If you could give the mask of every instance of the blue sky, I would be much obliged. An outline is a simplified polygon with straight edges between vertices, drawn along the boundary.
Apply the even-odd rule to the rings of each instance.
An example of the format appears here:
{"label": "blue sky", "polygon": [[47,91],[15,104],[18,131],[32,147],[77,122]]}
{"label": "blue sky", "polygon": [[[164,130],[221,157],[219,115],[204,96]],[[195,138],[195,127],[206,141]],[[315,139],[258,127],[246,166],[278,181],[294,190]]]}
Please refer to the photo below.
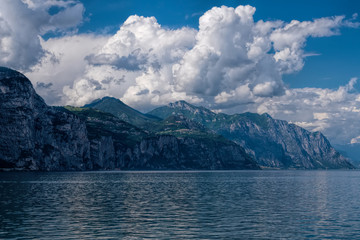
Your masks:
{"label": "blue sky", "polygon": [[309,20],[326,16],[341,15],[347,15],[348,17],[360,10],[360,2],[352,0],[319,0],[315,1],[309,0],[298,1],[278,0],[269,1],[263,0],[214,0],[210,1],[206,0],[196,1],[186,0],[180,1],[176,0],[172,1],[154,0],[155,1],[135,0],[131,1],[111,0],[106,0],[106,3],[98,0],[87,0],[83,2],[86,9],[86,16],[89,16],[91,20],[86,23],[81,27],[81,31],[88,31],[101,30],[105,27],[112,26],[118,26],[127,19],[128,16],[135,14],[145,16],[155,16],[161,24],[174,28],[181,27],[185,25],[196,28],[198,25],[198,17],[214,6],[220,6],[224,5],[232,7],[236,7],[239,5],[252,5],[258,9],[254,18],[257,20],[269,20],[280,19],[286,21],[290,21],[294,19],[301,20]]}
{"label": "blue sky", "polygon": [[134,0],[130,1],[112,0],[2,0],[0,4],[0,64],[20,71],[30,78],[36,90],[49,105],[72,105],[81,106],[97,98],[112,96],[143,112],[174,101],[185,100],[193,104],[207,107],[213,110],[227,113],[256,112],[260,114],[267,112],[275,118],[287,120],[311,131],[322,131],[334,144],[360,144],[360,86],[358,80],[360,76],[360,17],[360,1],[350,0],[304,0],[300,1],[278,0],[211,0],[156,1]]}

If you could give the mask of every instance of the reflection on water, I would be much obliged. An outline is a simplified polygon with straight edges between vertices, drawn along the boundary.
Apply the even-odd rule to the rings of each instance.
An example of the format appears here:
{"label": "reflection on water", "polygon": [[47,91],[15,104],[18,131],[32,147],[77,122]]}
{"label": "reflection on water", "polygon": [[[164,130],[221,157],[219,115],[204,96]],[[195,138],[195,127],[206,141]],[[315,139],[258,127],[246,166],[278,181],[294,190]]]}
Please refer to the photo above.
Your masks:
{"label": "reflection on water", "polygon": [[265,239],[306,239],[310,238],[329,239],[360,238],[360,172],[356,171],[226,171],[222,172],[82,172],[60,173],[0,173],[0,238],[37,239],[179,239]]}

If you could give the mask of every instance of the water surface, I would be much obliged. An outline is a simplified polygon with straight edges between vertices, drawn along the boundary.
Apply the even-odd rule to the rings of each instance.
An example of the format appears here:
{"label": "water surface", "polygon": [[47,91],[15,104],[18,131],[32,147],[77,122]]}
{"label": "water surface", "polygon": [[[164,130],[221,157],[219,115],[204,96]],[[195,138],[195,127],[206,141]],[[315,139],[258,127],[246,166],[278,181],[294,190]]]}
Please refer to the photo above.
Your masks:
{"label": "water surface", "polygon": [[0,173],[0,239],[170,239],[331,239],[360,239],[360,171],[215,171],[213,172],[76,172],[54,173]]}

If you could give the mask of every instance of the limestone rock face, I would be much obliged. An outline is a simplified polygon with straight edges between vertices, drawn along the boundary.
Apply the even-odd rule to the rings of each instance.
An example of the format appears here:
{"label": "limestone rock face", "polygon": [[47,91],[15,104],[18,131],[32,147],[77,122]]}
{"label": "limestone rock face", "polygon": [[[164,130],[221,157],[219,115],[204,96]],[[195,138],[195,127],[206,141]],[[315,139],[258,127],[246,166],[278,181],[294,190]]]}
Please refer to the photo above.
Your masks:
{"label": "limestone rock face", "polygon": [[90,160],[90,147],[87,136],[86,127],[84,123],[76,116],[58,108],[47,106],[41,97],[34,90],[30,81],[23,75],[15,71],[0,67],[0,124],[1,128],[0,137],[0,168],[14,168],[20,170],[24,169],[33,170],[79,170],[86,169],[86,162]]}
{"label": "limestone rock face", "polygon": [[269,115],[265,114],[259,117],[264,118],[262,125],[254,122],[248,119],[240,119],[228,125],[225,124],[218,128],[217,131],[245,148],[247,152],[255,158],[260,165],[267,167],[287,169],[289,168],[302,169],[324,169],[353,168],[350,162],[336,151],[331,145],[324,135],[319,132],[310,132],[294,124],[290,124],[285,121],[273,119]]}
{"label": "limestone rock face", "polygon": [[101,113],[93,109],[82,109],[78,111],[72,110],[86,123],[91,149],[92,169],[156,170],[205,170],[228,169],[260,169],[257,164],[245,151],[242,147],[231,141],[225,139],[207,138],[196,137],[193,135],[182,137],[177,137],[173,135],[160,134],[156,134],[143,130],[121,120],[113,115],[105,113]]}

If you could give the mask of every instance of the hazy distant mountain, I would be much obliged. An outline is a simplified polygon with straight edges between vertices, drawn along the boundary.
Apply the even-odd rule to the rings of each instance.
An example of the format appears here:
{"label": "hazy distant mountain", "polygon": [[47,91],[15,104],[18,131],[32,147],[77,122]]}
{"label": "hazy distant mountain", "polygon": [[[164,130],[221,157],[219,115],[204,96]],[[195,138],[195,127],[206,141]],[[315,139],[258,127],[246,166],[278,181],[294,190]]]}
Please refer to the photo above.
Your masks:
{"label": "hazy distant mountain", "polygon": [[341,154],[350,159],[353,164],[357,167],[360,167],[360,143],[353,143],[355,144],[338,145],[334,145],[334,146]]}
{"label": "hazy distant mountain", "polygon": [[331,146],[328,140],[319,132],[313,133],[293,124],[271,118],[269,114],[260,114],[249,113],[229,115],[221,113],[217,114],[203,107],[197,107],[184,101],[179,101],[150,111],[148,114],[162,118],[165,118],[173,115],[182,116],[196,122],[202,124],[207,128],[235,142],[245,148],[246,152],[254,157],[259,164],[265,167],[278,168],[312,169],[339,168],[352,168],[352,165]]}

